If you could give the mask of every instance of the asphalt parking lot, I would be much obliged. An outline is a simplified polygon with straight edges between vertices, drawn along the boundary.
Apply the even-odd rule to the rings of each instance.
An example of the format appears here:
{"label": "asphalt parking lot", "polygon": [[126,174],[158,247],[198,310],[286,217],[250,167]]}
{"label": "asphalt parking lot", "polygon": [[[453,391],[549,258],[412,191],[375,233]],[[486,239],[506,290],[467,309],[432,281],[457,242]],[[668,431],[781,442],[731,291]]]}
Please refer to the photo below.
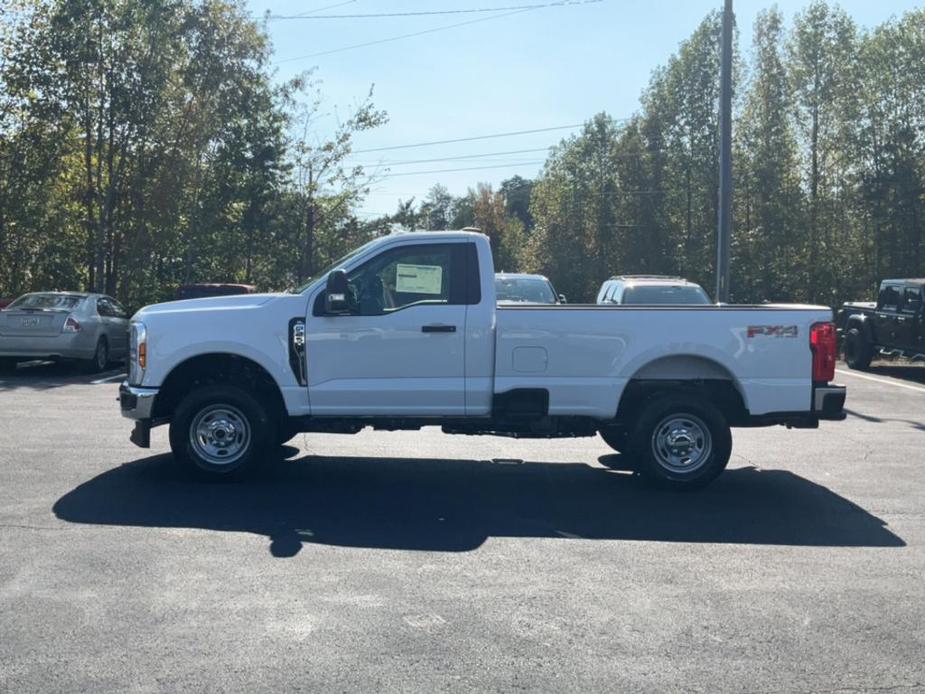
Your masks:
{"label": "asphalt parking lot", "polygon": [[303,436],[258,481],[204,486],[171,464],[164,428],[155,430],[150,452],[132,446],[116,401],[118,371],[92,377],[41,364],[0,378],[0,692],[538,691],[840,692],[925,690],[925,367],[880,365],[867,374],[837,374],[849,388],[849,419],[813,431],[737,430],[731,468],[707,490],[693,495],[651,491],[619,468],[619,461],[599,439],[525,441],[444,435],[436,431]]}

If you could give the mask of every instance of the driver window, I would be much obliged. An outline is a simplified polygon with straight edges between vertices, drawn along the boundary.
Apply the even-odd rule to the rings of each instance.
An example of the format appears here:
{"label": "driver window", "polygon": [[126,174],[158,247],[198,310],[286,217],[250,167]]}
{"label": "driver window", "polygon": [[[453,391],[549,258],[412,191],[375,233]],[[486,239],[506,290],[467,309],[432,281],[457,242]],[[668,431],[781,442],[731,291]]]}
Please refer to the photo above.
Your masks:
{"label": "driver window", "polygon": [[450,244],[435,246],[411,246],[386,252],[353,271],[348,277],[349,297],[353,315],[379,315],[419,303],[449,303],[450,285],[454,255]]}
{"label": "driver window", "polygon": [[879,302],[881,310],[896,311],[898,308],[900,301],[900,293],[898,288],[893,285],[886,285],[880,293]]}

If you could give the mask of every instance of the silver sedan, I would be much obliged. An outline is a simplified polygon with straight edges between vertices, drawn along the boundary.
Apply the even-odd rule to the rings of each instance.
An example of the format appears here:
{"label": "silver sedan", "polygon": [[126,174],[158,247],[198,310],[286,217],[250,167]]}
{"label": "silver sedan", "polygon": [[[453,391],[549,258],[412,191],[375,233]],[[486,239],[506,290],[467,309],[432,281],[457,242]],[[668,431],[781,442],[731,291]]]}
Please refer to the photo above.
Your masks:
{"label": "silver sedan", "polygon": [[0,369],[14,368],[18,361],[41,359],[63,359],[80,361],[90,372],[102,371],[112,361],[126,359],[128,348],[129,318],[125,310],[117,301],[106,295],[74,292],[42,292],[23,295],[0,312]]}

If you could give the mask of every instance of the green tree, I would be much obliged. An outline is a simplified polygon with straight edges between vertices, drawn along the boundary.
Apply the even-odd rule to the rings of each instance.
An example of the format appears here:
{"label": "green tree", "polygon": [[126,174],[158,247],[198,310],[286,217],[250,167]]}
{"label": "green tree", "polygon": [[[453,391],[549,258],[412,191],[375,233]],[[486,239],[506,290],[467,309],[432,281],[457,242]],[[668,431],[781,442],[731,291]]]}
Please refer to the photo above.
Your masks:
{"label": "green tree", "polygon": [[803,178],[808,194],[807,206],[806,265],[808,298],[813,301],[823,299],[834,300],[836,278],[826,262],[836,245],[835,228],[846,221],[839,212],[847,208],[838,192],[846,189],[849,165],[845,158],[854,109],[853,102],[857,81],[856,59],[857,51],[856,27],[844,11],[831,7],[823,0],[816,0],[803,12],[797,15],[788,45],[788,63],[797,124],[802,145],[806,152]]}
{"label": "green tree", "polygon": [[794,118],[787,72],[782,53],[783,35],[783,18],[777,10],[759,13],[754,29],[752,75],[745,98],[745,106],[739,121],[736,146],[737,182],[737,203],[733,261],[734,279],[732,285],[736,300],[753,301],[781,301],[807,298],[794,294],[808,268],[802,253],[803,201],[799,173],[799,154],[794,129]]}
{"label": "green tree", "polygon": [[884,25],[865,37],[860,50],[861,64],[860,96],[862,117],[858,121],[857,137],[858,179],[861,204],[859,213],[865,234],[864,256],[870,260],[856,274],[864,279],[863,286],[870,292],[878,279],[888,276],[919,276],[925,273],[925,111],[925,11],[917,10]]}

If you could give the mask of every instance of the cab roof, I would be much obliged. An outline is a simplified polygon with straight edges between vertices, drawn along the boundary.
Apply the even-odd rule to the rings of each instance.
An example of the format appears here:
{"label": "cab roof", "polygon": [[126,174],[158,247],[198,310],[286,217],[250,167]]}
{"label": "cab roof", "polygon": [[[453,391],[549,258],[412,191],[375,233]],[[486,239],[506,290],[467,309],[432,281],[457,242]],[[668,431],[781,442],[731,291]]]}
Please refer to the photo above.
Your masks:
{"label": "cab roof", "polygon": [[498,272],[494,274],[497,279],[534,279],[548,281],[548,278],[544,275],[532,273],[518,273]]}
{"label": "cab roof", "polygon": [[677,276],[649,275],[624,275],[611,277],[608,281],[619,281],[629,285],[639,285],[643,284],[647,285],[666,286],[699,286],[698,284]]}
{"label": "cab roof", "polygon": [[460,238],[462,239],[480,237],[485,238],[485,235],[481,232],[469,229],[461,230],[436,230],[432,231],[424,230],[407,231],[399,230],[393,231],[386,235],[380,238],[400,237],[407,236],[416,236],[432,238]]}
{"label": "cab roof", "polygon": [[894,283],[899,284],[903,283],[908,284],[918,284],[925,285],[925,278],[905,278],[903,279],[886,279],[882,280],[882,283]]}

